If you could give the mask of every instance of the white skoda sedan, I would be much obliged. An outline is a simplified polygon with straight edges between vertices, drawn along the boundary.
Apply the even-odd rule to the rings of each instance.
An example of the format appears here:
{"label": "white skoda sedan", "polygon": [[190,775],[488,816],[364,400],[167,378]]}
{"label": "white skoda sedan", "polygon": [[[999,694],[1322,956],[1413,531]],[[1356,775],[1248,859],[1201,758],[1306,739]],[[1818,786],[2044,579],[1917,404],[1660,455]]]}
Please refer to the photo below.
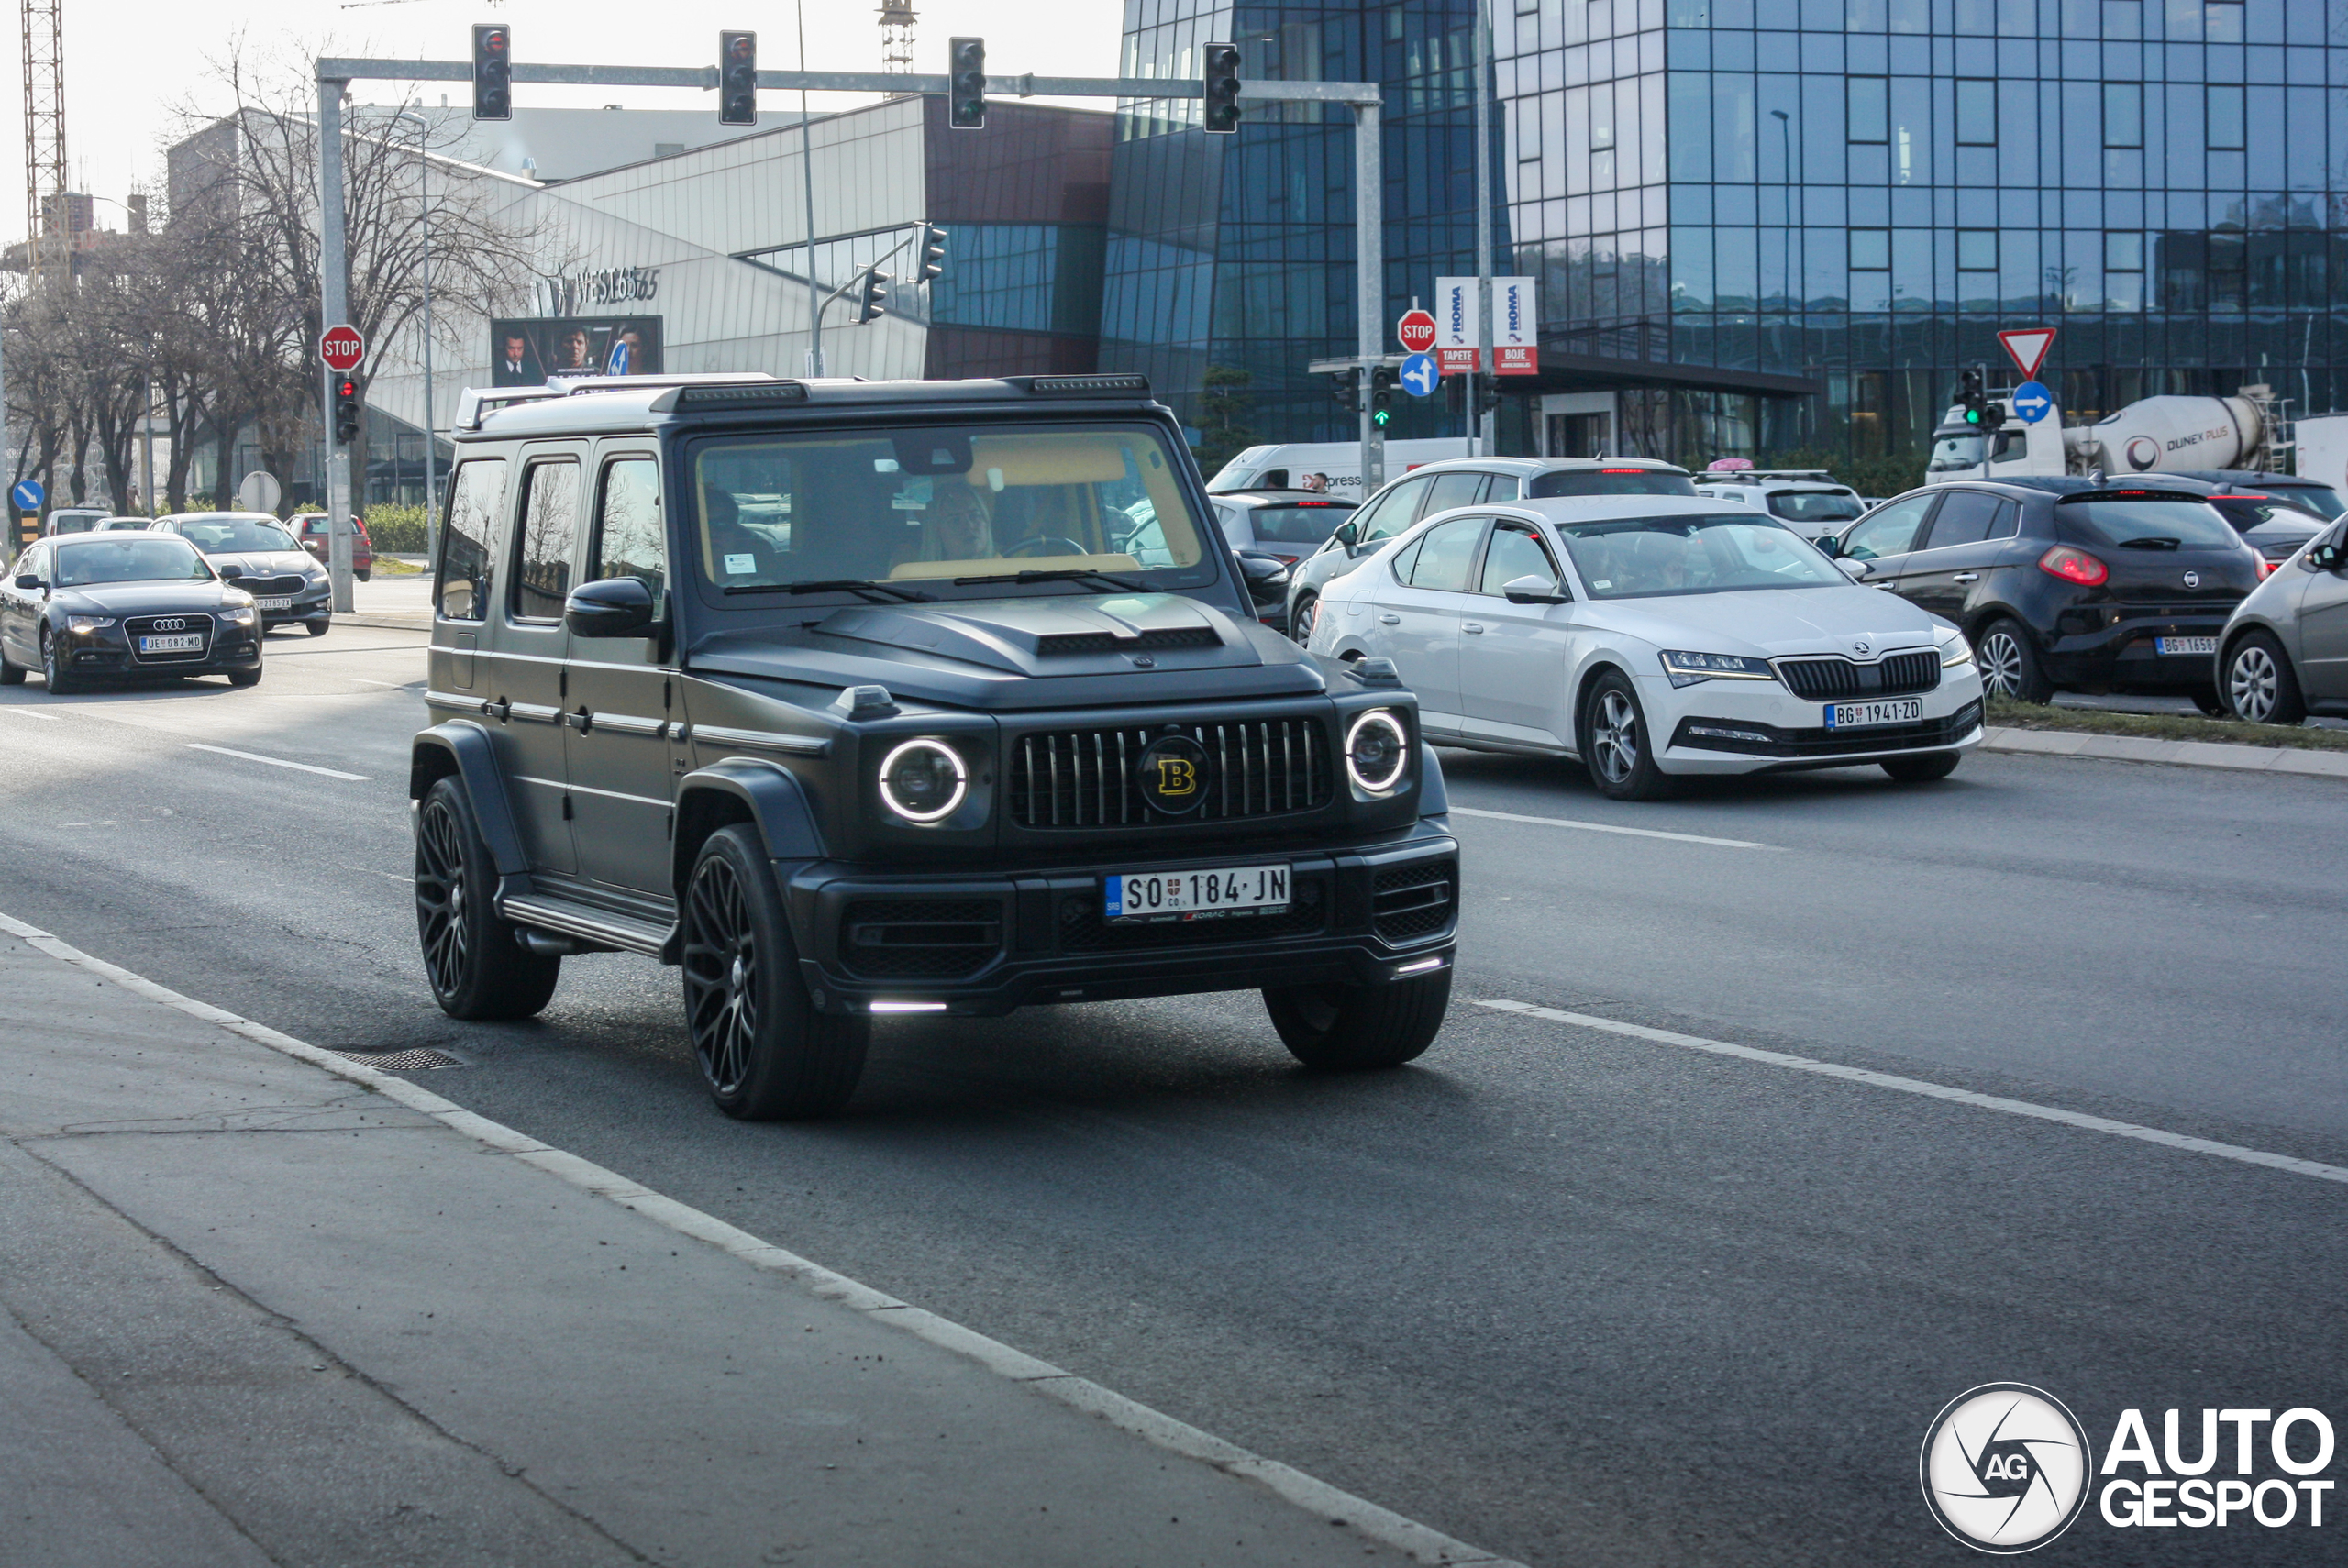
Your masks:
{"label": "white skoda sedan", "polygon": [[1677,776],[1878,765],[1897,781],[1944,778],[1981,739],[1983,687],[1960,630],[1895,595],[1853,583],[1836,564],[1774,518],[1713,500],[1644,496],[1527,501],[1453,510],[1423,520],[1328,589],[1309,646],[1332,657],[1390,657],[1419,699],[1427,740],[1474,748],[1578,757],[1603,793],[1628,801],[1660,798]]}

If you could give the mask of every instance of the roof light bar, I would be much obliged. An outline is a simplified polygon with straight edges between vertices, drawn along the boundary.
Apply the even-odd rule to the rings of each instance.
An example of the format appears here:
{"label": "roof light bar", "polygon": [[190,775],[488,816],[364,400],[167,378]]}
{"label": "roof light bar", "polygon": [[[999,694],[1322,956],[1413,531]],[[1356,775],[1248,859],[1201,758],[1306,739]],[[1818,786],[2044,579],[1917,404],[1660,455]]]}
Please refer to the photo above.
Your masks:
{"label": "roof light bar", "polygon": [[1013,384],[1022,385],[1032,396],[1074,396],[1135,393],[1146,395],[1151,391],[1146,376],[1139,374],[1099,374],[1095,375],[1042,375],[1005,378]]}

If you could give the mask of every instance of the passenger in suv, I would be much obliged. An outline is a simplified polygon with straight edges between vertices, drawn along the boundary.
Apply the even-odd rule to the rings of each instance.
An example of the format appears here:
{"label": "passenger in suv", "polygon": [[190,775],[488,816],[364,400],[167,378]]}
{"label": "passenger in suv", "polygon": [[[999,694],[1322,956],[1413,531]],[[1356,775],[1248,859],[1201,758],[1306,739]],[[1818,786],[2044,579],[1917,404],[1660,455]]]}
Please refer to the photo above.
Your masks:
{"label": "passenger in suv", "polygon": [[467,394],[437,562],[428,701],[439,721],[415,740],[415,901],[427,976],[442,1009],[465,1020],[526,1017],[547,1005],[565,955],[625,949],[681,966],[686,1024],[709,1092],[726,1113],[748,1118],[824,1114],[853,1092],[875,1014],[996,1014],[1034,1004],[1259,988],[1282,1041],[1308,1065],[1370,1068],[1412,1060],[1434,1040],[1448,1002],[1459,872],[1439,773],[1390,666],[1324,663],[1256,624],[1173,417],[1135,376],[1034,377],[933,384],[681,378]]}
{"label": "passenger in suv", "polygon": [[1423,517],[1453,508],[1523,499],[1649,494],[1691,496],[1697,492],[1686,469],[1645,458],[1467,458],[1428,462],[1383,485],[1314,553],[1291,569],[1288,602],[1288,630],[1300,644],[1310,641],[1323,589]]}

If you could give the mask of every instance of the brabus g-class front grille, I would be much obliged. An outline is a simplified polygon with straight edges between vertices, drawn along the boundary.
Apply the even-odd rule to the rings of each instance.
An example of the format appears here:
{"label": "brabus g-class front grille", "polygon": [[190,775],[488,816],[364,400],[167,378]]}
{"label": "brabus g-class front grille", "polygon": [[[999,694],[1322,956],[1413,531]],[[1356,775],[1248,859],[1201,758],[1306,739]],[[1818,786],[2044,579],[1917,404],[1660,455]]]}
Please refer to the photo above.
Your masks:
{"label": "brabus g-class front grille", "polygon": [[[1030,734],[1012,741],[1008,807],[1014,824],[1030,829],[1151,826],[1265,817],[1322,809],[1334,798],[1334,763],[1329,738],[1317,718],[1302,716],[1247,722],[1168,724]],[[1150,805],[1138,778],[1141,757],[1151,745],[1170,734],[1188,737],[1203,751],[1206,797],[1197,808],[1178,816]]]}

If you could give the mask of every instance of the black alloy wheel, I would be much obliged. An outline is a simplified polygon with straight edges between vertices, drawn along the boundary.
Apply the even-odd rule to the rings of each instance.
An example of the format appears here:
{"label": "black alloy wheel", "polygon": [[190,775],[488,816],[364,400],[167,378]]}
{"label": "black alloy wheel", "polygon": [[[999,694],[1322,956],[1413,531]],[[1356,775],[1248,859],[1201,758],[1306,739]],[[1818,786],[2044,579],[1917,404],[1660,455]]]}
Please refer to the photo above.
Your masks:
{"label": "black alloy wheel", "polygon": [[688,882],[683,911],[682,989],[688,1028],[707,1090],[727,1115],[751,1121],[819,1117],[836,1111],[851,1097],[860,1076],[869,1039],[869,1014],[825,1014],[816,1010],[800,972],[780,889],[756,829],[739,823],[715,832],[702,846]]}
{"label": "black alloy wheel", "polygon": [[460,782],[446,776],[432,785],[418,812],[415,825],[415,894],[422,957],[437,1002],[450,1016],[468,1021],[514,1020],[537,1015],[548,1002],[559,978],[560,957],[533,954],[521,945],[515,926],[495,915],[493,900],[497,877]]}
{"label": "black alloy wheel", "polygon": [[259,684],[262,676],[262,668],[257,665],[249,670],[233,670],[228,673],[227,679],[233,687],[249,688]]}
{"label": "black alloy wheel", "polygon": [[1674,782],[1656,766],[1652,738],[1629,678],[1611,669],[1598,679],[1585,707],[1580,729],[1582,757],[1594,785],[1611,799],[1651,801],[1667,797]]}
{"label": "black alloy wheel", "polygon": [[2222,694],[2234,714],[2246,722],[2297,726],[2308,716],[2304,698],[2284,649],[2272,634],[2260,629],[2246,635],[2227,654]]}
{"label": "black alloy wheel", "polygon": [[45,625],[41,632],[39,645],[46,687],[52,695],[65,695],[80,690],[80,682],[63,669],[64,655],[58,646],[58,640]]}
{"label": "black alloy wheel", "polygon": [[1433,1043],[1445,1018],[1453,972],[1447,967],[1431,974],[1377,986],[1325,985],[1267,988],[1262,994],[1274,1027],[1291,1054],[1308,1067],[1348,1071],[1394,1067],[1417,1058]]}
{"label": "black alloy wheel", "polygon": [[1319,601],[1317,595],[1308,594],[1301,598],[1291,617],[1290,633],[1293,640],[1301,646],[1309,644],[1316,619]]}
{"label": "black alloy wheel", "polygon": [[323,636],[331,629],[331,621],[329,617],[322,617],[304,623],[310,636]]}
{"label": "black alloy wheel", "polygon": [[1990,624],[1982,635],[1975,653],[1985,689],[1997,695],[2042,705],[2050,701],[2054,690],[2027,632],[2012,618],[2002,618]]}

